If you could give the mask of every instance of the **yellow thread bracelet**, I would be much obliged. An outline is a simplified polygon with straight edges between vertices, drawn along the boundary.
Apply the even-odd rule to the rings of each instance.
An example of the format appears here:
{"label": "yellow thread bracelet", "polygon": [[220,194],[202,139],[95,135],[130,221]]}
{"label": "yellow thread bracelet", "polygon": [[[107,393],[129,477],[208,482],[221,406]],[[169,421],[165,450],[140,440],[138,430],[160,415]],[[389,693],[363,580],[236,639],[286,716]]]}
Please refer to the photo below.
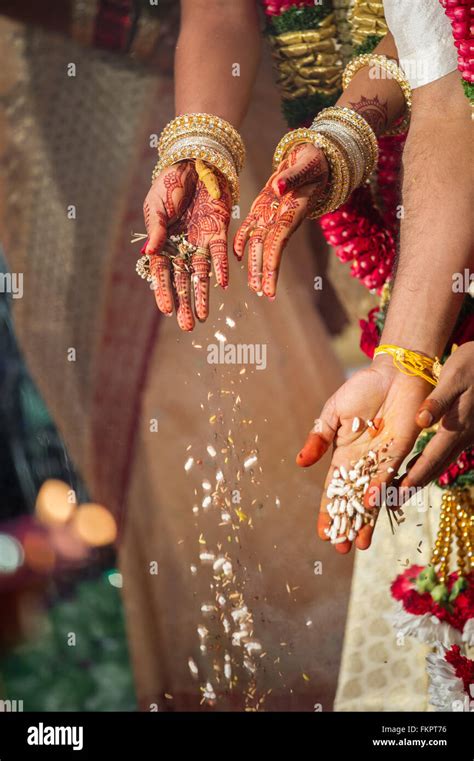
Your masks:
{"label": "yellow thread bracelet", "polygon": [[405,375],[421,377],[435,387],[438,383],[440,371],[442,366],[438,358],[431,358],[417,352],[393,345],[389,344],[385,344],[375,348],[374,357],[383,354],[391,355],[396,368]]}

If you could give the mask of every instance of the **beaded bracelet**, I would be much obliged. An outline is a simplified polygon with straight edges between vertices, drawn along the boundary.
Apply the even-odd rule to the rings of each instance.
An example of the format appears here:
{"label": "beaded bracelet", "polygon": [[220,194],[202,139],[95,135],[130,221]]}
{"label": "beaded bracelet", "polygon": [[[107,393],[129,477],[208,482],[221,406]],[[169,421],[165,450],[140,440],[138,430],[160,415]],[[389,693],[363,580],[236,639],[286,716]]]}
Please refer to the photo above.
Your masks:
{"label": "beaded bracelet", "polygon": [[383,135],[394,135],[403,134],[407,131],[410,122],[412,102],[412,92],[411,87],[404,73],[397,63],[393,60],[388,58],[384,55],[370,54],[363,54],[352,60],[346,67],[343,73],[342,82],[343,89],[345,90],[356,73],[362,68],[369,65],[375,65],[387,72],[388,78],[393,79],[398,83],[401,89],[405,100],[406,110],[403,120],[399,125],[386,131]]}

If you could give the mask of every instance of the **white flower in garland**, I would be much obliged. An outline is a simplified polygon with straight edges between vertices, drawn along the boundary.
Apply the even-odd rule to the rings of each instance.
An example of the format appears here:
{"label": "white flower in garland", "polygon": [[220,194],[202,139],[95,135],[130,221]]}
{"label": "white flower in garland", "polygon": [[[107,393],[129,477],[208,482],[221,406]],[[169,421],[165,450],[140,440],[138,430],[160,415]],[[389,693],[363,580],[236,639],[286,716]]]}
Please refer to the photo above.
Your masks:
{"label": "white flower in garland", "polygon": [[467,646],[474,646],[474,618],[469,618],[466,622],[463,627],[462,640]]}
{"label": "white flower in garland", "polygon": [[[449,646],[455,644],[461,644],[462,640],[461,632],[445,621],[441,621],[435,616],[430,613],[418,615],[407,612],[404,608],[402,602],[396,601],[396,611],[389,617],[391,623],[398,633],[405,636],[413,636],[420,642],[429,644],[434,643],[440,643],[445,646]],[[474,626],[471,635],[474,635]]]}
{"label": "white flower in garland", "polygon": [[463,680],[457,675],[455,666],[446,660],[446,655],[449,651],[446,647],[439,645],[435,652],[429,654],[426,659],[426,665],[429,682],[428,694],[430,703],[437,712],[470,711],[471,702],[470,698],[474,696],[474,683],[470,685],[470,696],[466,691]]}

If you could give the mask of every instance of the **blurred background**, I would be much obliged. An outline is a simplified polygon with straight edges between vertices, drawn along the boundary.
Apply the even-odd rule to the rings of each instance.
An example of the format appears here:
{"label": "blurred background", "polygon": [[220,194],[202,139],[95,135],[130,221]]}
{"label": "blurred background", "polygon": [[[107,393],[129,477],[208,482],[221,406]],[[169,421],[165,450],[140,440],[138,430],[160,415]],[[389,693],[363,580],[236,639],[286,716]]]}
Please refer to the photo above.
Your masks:
{"label": "blurred background", "polygon": [[[0,495],[0,670],[1,674],[0,699],[38,711],[79,710],[134,710],[136,706],[119,591],[123,580],[116,566],[116,554],[113,548],[116,531],[115,519],[105,507],[90,504],[86,488],[70,459],[67,450],[27,369],[16,342],[8,294],[2,294],[0,300]],[[6,272],[6,263],[2,258],[2,271]]]}

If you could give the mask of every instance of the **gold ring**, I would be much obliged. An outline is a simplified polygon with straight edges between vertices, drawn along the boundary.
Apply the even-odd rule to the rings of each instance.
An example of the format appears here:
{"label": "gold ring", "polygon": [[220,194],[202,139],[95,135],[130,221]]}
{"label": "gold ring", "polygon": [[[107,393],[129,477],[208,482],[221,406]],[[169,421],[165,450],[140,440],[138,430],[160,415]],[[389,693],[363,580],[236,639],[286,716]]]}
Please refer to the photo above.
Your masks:
{"label": "gold ring", "polygon": [[261,231],[265,232],[267,231],[265,226],[258,226],[254,228],[249,232],[249,238],[251,238],[255,236],[261,232]]}
{"label": "gold ring", "polygon": [[207,247],[198,246],[193,253],[193,256],[198,255],[204,256],[208,259],[211,259],[209,248]]}

